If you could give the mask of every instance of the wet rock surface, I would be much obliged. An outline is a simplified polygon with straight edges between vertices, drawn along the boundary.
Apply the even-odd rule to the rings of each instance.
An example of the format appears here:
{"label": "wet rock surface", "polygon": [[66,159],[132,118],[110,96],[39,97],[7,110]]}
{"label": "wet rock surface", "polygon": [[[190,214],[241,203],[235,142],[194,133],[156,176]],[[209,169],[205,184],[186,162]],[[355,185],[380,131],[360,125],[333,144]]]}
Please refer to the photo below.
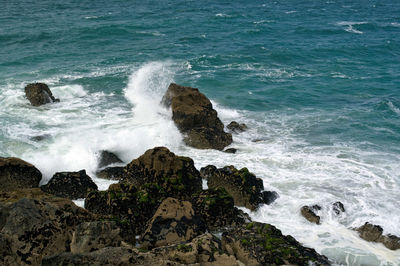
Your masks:
{"label": "wet rock surface", "polygon": [[227,166],[218,169],[212,165],[201,168],[200,172],[203,178],[207,180],[207,184],[209,188],[217,188],[222,187],[233,197],[235,205],[245,207],[254,210],[258,208],[260,204],[272,202],[272,197],[268,193],[264,195],[263,190],[264,188],[262,180],[250,172],[249,172],[247,168],[237,169],[233,166]]}
{"label": "wet rock surface", "polygon": [[21,188],[31,188],[38,187],[42,176],[41,172],[37,168],[31,164],[18,158],[10,157],[5,158],[0,156],[0,191],[10,191],[15,190]]}
{"label": "wet rock surface", "polygon": [[232,132],[237,134],[243,132],[247,130],[248,128],[246,124],[242,123],[239,124],[238,122],[234,121],[233,121],[227,125],[227,128]]}
{"label": "wet rock surface", "polygon": [[123,176],[124,172],[124,167],[108,167],[96,173],[97,177],[105,179],[114,180],[121,180]]}
{"label": "wet rock surface", "polygon": [[338,202],[336,202],[332,204],[332,208],[333,212],[337,215],[340,215],[341,213],[345,212],[345,206],[344,208],[343,202],[342,204],[339,200]]}
{"label": "wet rock surface", "polygon": [[103,150],[99,152],[99,159],[98,168],[102,168],[106,166],[113,165],[111,164],[123,163],[123,162],[118,156],[111,152],[104,150]]}
{"label": "wet rock surface", "polygon": [[317,215],[316,212],[322,209],[321,208],[319,205],[314,205],[312,206],[303,206],[301,209],[301,213],[303,217],[309,221],[309,222],[314,223],[319,225],[320,223],[320,216]]}
{"label": "wet rock surface", "polygon": [[237,150],[236,148],[227,148],[229,149],[225,149],[224,152],[226,153],[230,153],[234,154],[238,151]]}
{"label": "wet rock surface", "polygon": [[87,194],[91,191],[95,191],[98,189],[97,186],[87,174],[85,170],[82,170],[77,172],[62,172],[56,173],[46,185],[41,186],[41,189],[45,192],[61,197],[73,199],[85,198]]}
{"label": "wet rock surface", "polygon": [[383,230],[382,226],[371,224],[367,222],[362,226],[360,227],[355,229],[359,234],[360,237],[365,240],[371,242],[376,242],[381,243],[386,247],[389,249],[394,250],[400,249],[400,237],[389,234],[390,235],[383,235]]}
{"label": "wet rock surface", "polygon": [[171,83],[161,102],[167,107],[171,107],[172,111],[172,118],[178,128],[185,136],[184,142],[190,146],[201,149],[215,149],[220,150],[232,143],[232,138],[231,134],[224,132],[224,126],[220,119],[218,118],[217,113],[213,108],[212,104],[209,99],[196,88],[186,87]]}
{"label": "wet rock surface", "polygon": [[56,99],[47,85],[43,83],[31,83],[33,84],[28,84],[25,88],[25,93],[27,98],[33,106],[38,106],[49,103],[55,102],[59,102],[59,99]]}

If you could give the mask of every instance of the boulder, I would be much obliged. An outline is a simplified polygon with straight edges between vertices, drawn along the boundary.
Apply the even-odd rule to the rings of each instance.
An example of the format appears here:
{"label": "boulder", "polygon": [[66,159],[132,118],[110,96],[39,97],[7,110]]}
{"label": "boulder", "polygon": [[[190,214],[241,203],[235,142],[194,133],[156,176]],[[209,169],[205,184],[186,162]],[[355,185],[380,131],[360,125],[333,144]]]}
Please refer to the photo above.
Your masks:
{"label": "boulder", "polygon": [[332,209],[336,215],[338,215],[346,211],[345,210],[345,209],[343,204],[339,201],[332,204]]}
{"label": "boulder", "polygon": [[281,231],[272,225],[257,222],[254,222],[232,229],[222,234],[222,247],[228,254],[233,255],[239,260],[246,265],[331,265],[326,257],[319,254],[313,249],[309,248],[303,246],[292,237],[290,235],[286,236],[282,235]]}
{"label": "boulder", "polygon": [[178,128],[185,136],[184,140],[187,145],[201,149],[215,149],[220,150],[232,143],[232,138],[231,134],[224,132],[224,126],[218,117],[216,112],[213,108],[212,104],[209,99],[196,88],[186,87],[171,83],[161,102],[167,107],[171,107],[172,111],[172,118]]}
{"label": "boulder", "polygon": [[374,225],[367,222],[362,226],[360,227],[355,229],[359,234],[360,237],[365,240],[371,242],[376,242],[384,244],[384,246],[388,248],[388,249],[395,250],[400,249],[400,237],[395,236],[390,234],[388,235],[383,235],[383,231],[382,227],[378,225]]}
{"label": "boulder", "polygon": [[97,177],[105,179],[114,180],[121,180],[124,173],[124,167],[108,167],[96,173]]}
{"label": "boulder", "polygon": [[41,173],[36,167],[29,163],[17,158],[11,157],[6,158],[0,157],[0,191],[9,191],[21,188],[31,188],[38,187],[40,181],[42,177]]}
{"label": "boulder", "polygon": [[218,169],[212,165],[208,165],[200,170],[202,177],[207,180],[207,184],[209,188],[216,188],[221,187],[225,189],[233,198],[236,206],[242,206],[254,210],[258,208],[260,204],[267,203],[271,203],[271,198],[268,193],[265,195],[262,191],[264,188],[262,180],[256,177],[253,173],[249,172],[247,168],[237,169],[233,166],[228,166]]}
{"label": "boulder", "polygon": [[196,214],[203,218],[207,226],[208,230],[219,231],[225,228],[238,226],[246,222],[250,221],[250,217],[246,214],[240,210],[234,207],[234,201],[232,197],[228,194],[224,188],[219,188],[215,189],[210,189],[202,191],[193,195],[191,201]]}
{"label": "boulder", "polygon": [[243,123],[239,124],[238,122],[234,121],[231,122],[231,123],[227,125],[227,127],[231,132],[236,133],[240,133],[246,131],[248,129],[247,125]]}
{"label": "boulder", "polygon": [[314,205],[312,206],[303,206],[301,209],[301,213],[303,217],[309,221],[309,222],[314,223],[319,225],[320,223],[320,216],[317,215],[316,212],[317,211],[321,210],[321,207],[318,205]]}
{"label": "boulder", "polygon": [[145,231],[141,237],[142,247],[147,248],[151,248],[174,244],[177,243],[189,241],[195,237],[205,232],[206,228],[204,223],[201,217],[197,216],[194,211],[190,202],[186,201],[182,201],[169,197],[163,201],[150,221]]}
{"label": "boulder", "polygon": [[49,182],[45,185],[41,186],[41,189],[45,192],[61,197],[73,199],[85,198],[88,192],[98,190],[97,186],[87,174],[85,170],[83,170],[76,172],[59,172],[55,174]]}
{"label": "boulder", "polygon": [[26,96],[30,102],[32,106],[38,106],[49,103],[55,102],[59,102],[59,99],[56,99],[47,85],[43,83],[31,83],[33,84],[28,84],[25,88],[25,92]]}
{"label": "boulder", "polygon": [[122,163],[124,162],[115,155],[115,154],[105,150],[103,150],[99,152],[99,159],[98,168],[100,168],[113,164]]}
{"label": "boulder", "polygon": [[124,170],[124,174],[120,182],[131,183],[140,188],[146,184],[155,184],[168,196],[183,199],[188,199],[193,194],[202,190],[202,180],[199,172],[194,166],[193,160],[189,157],[177,156],[164,147],[156,147],[145,152],[144,154],[127,165]]}
{"label": "boulder", "polygon": [[227,148],[229,149],[225,149],[224,152],[226,153],[230,153],[234,154],[238,151],[237,150],[236,148]]}

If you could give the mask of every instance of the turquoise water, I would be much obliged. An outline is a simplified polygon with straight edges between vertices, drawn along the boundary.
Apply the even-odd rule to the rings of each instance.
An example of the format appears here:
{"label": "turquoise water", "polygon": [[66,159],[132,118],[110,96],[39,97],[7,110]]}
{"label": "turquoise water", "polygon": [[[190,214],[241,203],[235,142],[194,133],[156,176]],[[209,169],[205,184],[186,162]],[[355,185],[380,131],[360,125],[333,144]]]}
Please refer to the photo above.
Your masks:
{"label": "turquoise water", "polygon": [[[111,149],[127,162],[156,145],[165,145],[176,153],[192,156],[198,168],[208,164],[246,166],[264,180],[265,189],[277,190],[281,197],[275,203],[251,214],[254,219],[274,224],[303,243],[328,256],[339,265],[395,265],[400,263],[400,253],[387,250],[383,246],[362,241],[349,228],[359,226],[367,221],[382,225],[385,232],[400,235],[400,163],[400,1],[234,1],[33,1],[16,1],[1,1],[0,16],[0,156],[18,156],[35,164],[44,173],[44,183],[57,171],[87,169],[104,190],[109,183],[94,177],[97,163],[96,152],[101,149]],[[248,123],[250,131],[234,137],[233,147],[240,148],[237,155],[191,149],[182,143],[182,137],[171,121],[169,113],[157,104],[171,81],[198,88],[211,99],[225,124],[233,120]],[[28,82],[47,82],[61,102],[36,108],[30,106],[24,97],[23,88]],[[311,225],[299,215],[301,205],[316,203],[324,206],[321,226]],[[329,204],[338,200],[344,202],[347,212],[342,217],[334,217],[329,210]],[[31,139],[36,136],[45,136],[40,142]]]}

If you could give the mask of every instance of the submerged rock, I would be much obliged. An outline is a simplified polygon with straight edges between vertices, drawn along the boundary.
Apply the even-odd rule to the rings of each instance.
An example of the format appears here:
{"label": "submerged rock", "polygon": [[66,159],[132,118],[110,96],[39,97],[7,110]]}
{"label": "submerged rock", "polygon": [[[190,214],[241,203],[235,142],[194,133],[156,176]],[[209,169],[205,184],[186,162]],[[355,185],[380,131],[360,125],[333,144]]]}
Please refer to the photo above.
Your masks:
{"label": "submerged rock", "polygon": [[185,136],[184,140],[187,145],[201,149],[215,149],[220,150],[232,143],[232,138],[231,134],[224,132],[224,126],[220,119],[218,118],[217,113],[213,108],[212,104],[209,99],[196,88],[186,87],[171,83],[161,102],[166,106],[172,108],[172,118],[178,128]]}
{"label": "submerged rock", "polygon": [[41,172],[37,168],[31,164],[18,158],[10,157],[5,158],[0,156],[0,191],[10,191],[15,190],[21,188],[31,188],[38,187],[42,176]]}
{"label": "submerged rock", "polygon": [[340,215],[338,214],[345,212],[345,209],[343,204],[339,201],[332,204],[332,209],[336,215]]}
{"label": "submerged rock", "polygon": [[227,125],[227,128],[234,133],[240,133],[246,131],[248,129],[247,125],[243,123],[239,124],[238,122],[234,121],[231,122],[231,123]]}
{"label": "submerged rock", "polygon": [[374,225],[367,222],[362,226],[356,229],[356,231],[359,232],[359,236],[363,239],[370,242],[375,242],[382,243],[383,245],[389,249],[394,250],[400,249],[400,237],[395,236],[390,234],[388,235],[383,235],[383,231],[382,227],[378,225]]}
{"label": "submerged rock", "polygon": [[312,206],[303,206],[301,209],[301,213],[303,217],[309,221],[309,222],[314,223],[319,225],[320,223],[320,216],[318,216],[315,212],[322,209],[321,208],[319,205],[314,205]]}
{"label": "submerged rock", "polygon": [[105,179],[114,180],[121,180],[124,173],[124,167],[108,167],[96,173],[97,177]]}
{"label": "submerged rock", "polygon": [[308,265],[313,262],[316,265],[331,265],[326,257],[319,254],[313,249],[309,248],[303,246],[292,237],[290,235],[286,236],[282,235],[281,231],[272,225],[255,222],[235,228],[223,233],[222,238],[222,246],[227,253],[233,255],[239,260],[246,265]]}
{"label": "submerged rock", "polygon": [[25,88],[25,92],[26,96],[30,102],[32,106],[38,106],[49,103],[55,102],[59,102],[59,99],[56,99],[47,85],[43,83],[31,83],[33,84],[28,84]]}
{"label": "submerged rock", "polygon": [[85,198],[88,192],[98,190],[97,186],[87,174],[85,170],[83,170],[76,172],[60,172],[56,173],[46,185],[41,186],[41,189],[46,192],[57,196],[66,198],[73,199]]}
{"label": "submerged rock", "polygon": [[[212,164],[201,169],[200,172],[203,178],[207,180],[207,184],[209,188],[215,188],[222,187],[233,197],[235,205],[245,207],[253,210],[257,209],[259,205],[264,203],[268,204],[272,203],[272,198],[269,193],[261,192],[264,188],[262,180],[256,177],[253,173],[249,172],[247,168],[237,169],[233,166],[228,166],[218,169]],[[276,196],[277,192],[269,192]]]}
{"label": "submerged rock", "polygon": [[234,154],[238,151],[237,150],[236,148],[227,148],[229,149],[225,149],[224,152],[226,153],[230,153]]}
{"label": "submerged rock", "polygon": [[115,154],[108,151],[103,150],[99,152],[99,159],[98,168],[100,168],[113,164],[119,163],[123,163],[124,162],[115,155]]}

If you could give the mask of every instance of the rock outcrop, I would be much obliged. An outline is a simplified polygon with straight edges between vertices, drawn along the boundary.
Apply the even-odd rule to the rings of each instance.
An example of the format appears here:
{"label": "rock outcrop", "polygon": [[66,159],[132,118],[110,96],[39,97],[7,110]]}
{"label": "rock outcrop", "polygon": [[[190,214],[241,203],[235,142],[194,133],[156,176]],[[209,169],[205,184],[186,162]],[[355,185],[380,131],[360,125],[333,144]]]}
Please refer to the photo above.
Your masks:
{"label": "rock outcrop", "polygon": [[395,236],[390,234],[388,235],[383,235],[383,231],[382,227],[378,225],[374,225],[367,222],[362,226],[356,229],[362,239],[363,239],[370,242],[376,242],[381,243],[386,247],[389,249],[394,250],[400,249],[400,237]]}
{"label": "rock outcrop", "polygon": [[43,83],[31,83],[33,84],[28,84],[25,88],[25,92],[26,96],[30,102],[32,106],[38,106],[49,103],[55,102],[59,102],[59,99],[56,99],[47,85]]}
{"label": "rock outcrop", "polygon": [[314,249],[304,247],[291,236],[284,236],[279,229],[269,224],[255,222],[235,228],[233,228],[229,231],[223,233],[222,238],[222,244],[223,248],[228,254],[233,255],[239,260],[246,265],[308,265],[313,262],[316,265],[330,265],[328,259],[324,256],[319,255]]}
{"label": "rock outcrop", "polygon": [[102,168],[113,164],[123,163],[123,161],[116,155],[115,154],[105,150],[103,150],[99,152],[99,157],[98,168]]}
{"label": "rock outcrop", "polygon": [[262,180],[256,177],[253,173],[249,172],[247,168],[237,169],[233,166],[228,166],[218,169],[212,165],[208,165],[200,170],[202,177],[207,180],[207,184],[209,188],[217,188],[222,187],[233,197],[235,205],[245,207],[253,210],[257,209],[260,204],[267,203],[271,204],[273,197],[277,198],[278,196],[276,192],[272,192],[262,191],[264,188]]}
{"label": "rock outcrop", "polygon": [[247,125],[243,123],[239,124],[238,122],[234,121],[233,121],[227,125],[227,127],[231,132],[236,133],[240,133],[246,131],[248,129]]}
{"label": "rock outcrop", "polygon": [[209,99],[196,88],[186,87],[171,83],[161,102],[167,107],[171,107],[172,111],[172,118],[178,128],[185,136],[184,140],[187,145],[201,149],[215,149],[220,150],[232,143],[232,138],[231,134],[224,132],[224,126],[218,117],[216,112],[213,108],[212,104]]}
{"label": "rock outcrop", "polygon": [[339,201],[337,202],[336,202],[332,204],[332,208],[333,212],[337,215],[339,215],[344,212],[345,212],[345,209],[343,204]]}
{"label": "rock outcrop", "polygon": [[319,225],[320,223],[320,216],[317,215],[316,212],[322,209],[321,208],[319,205],[314,205],[312,206],[303,206],[301,209],[301,213],[303,217],[309,221],[309,222],[314,223]]}
{"label": "rock outcrop", "polygon": [[120,167],[116,166],[117,167],[108,167],[104,169],[99,171],[96,173],[97,177],[105,179],[114,180],[121,180],[123,176],[124,172],[124,167]]}
{"label": "rock outcrop", "polygon": [[46,185],[41,186],[41,189],[45,192],[61,197],[73,199],[85,198],[88,192],[98,190],[97,186],[87,174],[85,170],[82,170],[77,172],[62,172],[56,173]]}
{"label": "rock outcrop", "polygon": [[37,168],[31,164],[27,162],[17,158],[11,157],[6,158],[0,157],[0,191],[10,191],[15,190],[21,188],[31,188],[38,187],[42,176],[41,172]]}

